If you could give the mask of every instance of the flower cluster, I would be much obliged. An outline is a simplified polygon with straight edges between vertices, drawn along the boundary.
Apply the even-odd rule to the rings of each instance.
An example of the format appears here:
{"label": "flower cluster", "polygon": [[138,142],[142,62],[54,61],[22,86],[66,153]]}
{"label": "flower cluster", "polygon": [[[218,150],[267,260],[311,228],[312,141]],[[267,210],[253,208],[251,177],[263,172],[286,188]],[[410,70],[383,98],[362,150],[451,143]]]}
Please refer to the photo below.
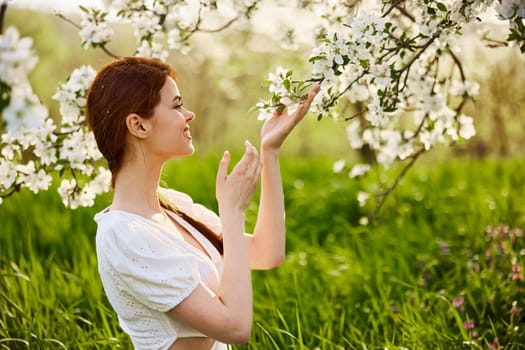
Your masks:
{"label": "flower cluster", "polygon": [[[10,27],[0,39],[0,111],[6,132],[2,133],[0,147],[0,201],[25,187],[34,192],[48,189],[52,182],[52,173],[59,173],[61,180],[58,191],[65,205],[73,208],[93,205],[96,196],[109,190],[111,174],[106,168],[99,165],[102,156],[97,148],[93,135],[86,127],[84,112],[88,88],[96,73],[90,66],[84,66],[74,70],[53,97],[60,104],[61,124],[56,126],[45,108],[33,92],[27,78],[28,73],[33,69],[38,60],[32,48],[31,38],[20,38],[16,29]],[[189,48],[188,41],[192,34],[200,30],[216,31],[227,27],[238,19],[249,17],[250,12],[254,10],[258,0],[237,2],[228,8],[218,8],[216,1],[202,1],[197,4],[179,0],[119,0],[111,3],[108,8],[80,7],[82,14],[79,32],[83,48],[101,48],[110,55],[115,56],[107,49],[107,45],[112,39],[114,32],[108,20],[112,19],[133,25],[137,44],[136,55],[166,60],[168,56],[168,49],[175,49],[185,53]],[[202,29],[200,25],[205,22],[205,17],[213,11],[221,12],[218,17],[226,23],[217,28]]]}
{"label": "flower cluster", "polygon": [[[452,144],[472,138],[476,134],[473,117],[463,114],[463,108],[468,100],[475,98],[479,90],[478,84],[467,80],[460,60],[456,54],[459,50],[458,41],[465,24],[475,20],[496,2],[491,0],[469,1],[444,1],[409,0],[405,1],[378,1],[380,10],[363,10],[352,17],[349,12],[346,17],[350,21],[326,29],[327,33],[313,50],[309,59],[312,64],[312,74],[309,80],[320,81],[321,88],[312,105],[312,110],[321,118],[330,116],[336,119],[348,121],[347,131],[350,147],[357,150],[366,147],[372,151],[376,162],[387,170],[394,162],[415,159],[439,144]],[[270,86],[271,100],[257,103],[262,116],[272,114],[272,109],[284,104],[293,105],[301,98],[301,94],[292,94],[299,86],[304,87],[305,81],[294,81],[289,75],[282,79],[275,79]],[[371,167],[358,164],[348,171],[350,177],[363,176]],[[357,114],[344,115],[350,104],[358,107]],[[339,163],[337,168],[340,172],[344,167]],[[274,103],[282,100],[284,95],[286,103]]]}
{"label": "flower cluster", "polygon": [[28,79],[28,75],[36,65],[38,59],[32,47],[32,38],[21,38],[15,27],[9,27],[3,35],[0,35],[0,109],[6,129],[11,132],[15,132],[24,127],[36,127],[40,126],[48,115],[48,111],[40,102],[38,98],[34,93]]}
{"label": "flower cluster", "polygon": [[[136,39],[137,47],[135,55],[139,56],[156,58],[163,61],[168,58],[169,54],[168,50],[176,50],[181,53],[185,54],[190,51],[189,39],[197,31],[217,31],[227,27],[239,19],[246,18],[255,7],[259,0],[251,0],[236,2],[219,7],[215,1],[190,2],[177,0],[118,0],[110,3],[107,9],[89,8],[82,7],[85,14],[81,27],[80,33],[85,45],[98,46],[104,46],[110,39],[113,32],[108,26],[108,14],[112,15],[118,22],[130,24],[134,29],[134,35]],[[202,24],[217,18],[223,22],[215,28],[202,28]]]}
{"label": "flower cluster", "polygon": [[[409,160],[409,165],[421,154],[441,143],[452,144],[475,136],[473,118],[462,113],[465,103],[476,96],[479,88],[476,83],[467,81],[457,55],[457,40],[465,23],[477,20],[486,9],[494,7],[501,19],[509,21],[511,32],[506,41],[518,43],[525,52],[524,0],[451,0],[431,1],[427,0],[377,1],[377,10],[355,12],[357,1],[330,0],[302,2],[302,6],[316,13],[322,24],[314,36],[320,40],[308,59],[312,65],[311,77],[304,81],[292,79],[293,71],[280,68],[266,81],[272,97],[257,104],[260,119],[266,119],[276,111],[293,112],[299,102],[304,99],[311,82],[320,82],[322,89],[315,98],[312,108],[319,118],[330,116],[349,121],[347,130],[350,146],[355,149],[370,148],[378,164],[388,169],[395,161]],[[26,76],[37,62],[30,38],[20,38],[16,29],[10,28],[0,38],[0,111],[5,132],[1,137],[0,178],[0,200],[25,186],[34,191],[46,189],[51,182],[50,172],[59,172],[63,180],[59,190],[66,204],[71,206],[90,205],[95,195],[107,190],[108,171],[95,165],[100,158],[91,134],[86,129],[83,112],[86,92],[95,71],[87,66],[73,71],[66,83],[61,85],[54,97],[60,103],[61,125],[57,128],[29,84]],[[114,35],[109,20],[129,24],[133,27],[137,46],[135,54],[165,60],[173,49],[185,54],[189,49],[189,40],[195,32],[214,32],[227,28],[234,23],[249,19],[262,0],[248,0],[218,3],[212,0],[193,2],[177,0],[118,0],[109,3],[107,8],[81,8],[83,12],[79,32],[84,47],[101,49],[115,57],[107,48]],[[358,164],[347,172],[352,177],[364,176],[372,168],[366,164]],[[358,203],[364,206],[370,195],[361,192]],[[349,104],[359,108],[354,115],[347,115]],[[342,171],[346,164],[338,163],[337,168]]]}
{"label": "flower cluster", "polygon": [[292,115],[298,107],[299,101],[303,100],[306,96],[305,92],[305,88],[307,84],[303,82],[299,84],[292,84],[291,77],[293,73],[293,70],[286,70],[282,67],[278,67],[275,73],[269,73],[268,79],[263,84],[268,86],[269,91],[272,93],[272,99],[268,101],[261,100],[255,105],[259,112],[258,120],[265,120],[271,117],[274,112],[282,112],[286,109]]}
{"label": "flower cluster", "polygon": [[96,196],[109,190],[111,175],[107,169],[94,165],[103,158],[98,149],[93,134],[86,128],[84,109],[86,102],[86,95],[89,87],[96,74],[95,70],[89,66],[82,66],[72,72],[67,81],[59,86],[57,93],[52,97],[59,102],[62,119],[61,127],[57,135],[57,146],[59,157],[65,164],[56,164],[55,170],[63,171],[67,169],[72,175],[71,179],[63,177],[58,191],[62,198],[65,205],[75,208],[79,206],[88,206],[93,205]]}
{"label": "flower cluster", "polygon": [[106,18],[108,12],[94,8],[88,8],[80,6],[83,12],[82,14],[81,29],[79,33],[82,40],[82,46],[86,48],[93,47],[103,46],[110,41],[111,38],[114,33],[112,29],[107,25]]}
{"label": "flower cluster", "polygon": [[[109,191],[110,173],[105,168],[95,166],[97,160],[101,159],[101,155],[97,148],[93,135],[86,129],[84,117],[85,94],[95,74],[94,70],[90,67],[81,67],[73,72],[67,82],[61,85],[54,98],[60,102],[60,111],[62,115],[62,124],[58,130],[51,118],[47,118],[47,112],[34,124],[34,118],[22,119],[18,128],[14,129],[8,129],[1,137],[0,170],[0,199],[8,196],[24,187],[36,193],[42,190],[47,190],[52,182],[52,173],[60,173],[62,177],[61,184],[58,191],[64,203],[72,208],[93,205],[96,195]],[[16,101],[15,96],[11,96],[11,102]],[[2,114],[6,117],[6,109]],[[70,179],[65,174],[70,174]]]}
{"label": "flower cluster", "polygon": [[42,156],[44,162],[48,164],[56,160],[53,156],[49,146],[48,131],[54,129],[52,121],[47,119],[48,111],[40,102],[38,98],[34,93],[28,79],[28,75],[38,61],[37,57],[33,50],[31,38],[21,38],[17,30],[10,26],[4,34],[0,36],[0,112],[5,130],[0,139],[0,203],[2,202],[2,198],[23,187],[27,187],[34,192],[47,189],[51,183],[51,177],[32,160],[28,160],[23,154],[31,149],[34,154]]}
{"label": "flower cluster", "polygon": [[524,22],[525,16],[525,1],[521,0],[500,0],[495,6],[499,19],[508,21],[510,26],[510,33],[507,39],[508,42],[513,42],[519,47],[521,52],[525,54],[525,26]]}

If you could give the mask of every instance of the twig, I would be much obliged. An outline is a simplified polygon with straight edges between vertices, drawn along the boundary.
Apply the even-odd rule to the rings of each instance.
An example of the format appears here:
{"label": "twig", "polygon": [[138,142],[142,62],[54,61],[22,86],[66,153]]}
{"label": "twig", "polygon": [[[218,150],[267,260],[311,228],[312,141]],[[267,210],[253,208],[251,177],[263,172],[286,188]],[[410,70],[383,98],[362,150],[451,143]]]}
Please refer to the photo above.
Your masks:
{"label": "twig", "polygon": [[9,197],[15,193],[20,191],[21,187],[21,183],[17,183],[19,184],[15,184],[9,192],[2,194],[0,194],[0,198],[5,198]]}
{"label": "twig", "polygon": [[461,78],[464,83],[466,79],[466,77],[463,67],[461,62],[454,52],[449,48],[448,47],[448,51],[454,61],[460,72]]}
{"label": "twig", "polygon": [[491,48],[504,47],[508,47],[509,45],[509,43],[505,41],[490,38],[487,36],[482,37],[483,42],[484,41],[488,41],[487,46]]}
{"label": "twig", "polygon": [[0,8],[0,34],[4,33],[3,32],[3,28],[5,13],[7,9],[8,3],[7,5],[7,0],[4,0]]}
{"label": "twig", "polygon": [[[193,34],[198,31],[206,33],[214,33],[222,31],[228,28],[237,21],[239,20],[239,16],[232,18],[226,22],[222,25],[216,28],[201,28],[200,26],[202,22],[202,15],[201,17],[203,3],[201,2],[200,4],[197,22],[194,27],[194,28],[190,30],[188,34],[185,38],[187,40]],[[260,0],[253,2],[253,4],[247,8],[247,15],[255,9]]]}
{"label": "twig", "polygon": [[115,59],[117,59],[121,57],[113,53],[106,48],[105,44],[101,44],[103,45],[99,45],[99,46],[106,54]]}
{"label": "twig", "polygon": [[230,19],[230,20],[221,26],[213,29],[199,28],[198,30],[202,32],[211,33],[213,33],[221,31],[226,29],[229,27],[238,20],[238,17],[237,17]]}
{"label": "twig", "polygon": [[[66,17],[61,13],[60,12],[56,12],[56,16],[69,23],[79,30],[82,29],[82,26],[76,23],[70,19]],[[102,44],[97,46],[101,48],[101,50],[104,52],[109,56],[115,59],[117,59],[121,57],[111,52],[105,45],[106,44]]]}
{"label": "twig", "polygon": [[69,23],[78,29],[82,29],[82,27],[78,24],[66,17],[61,13],[59,12],[55,12],[56,16]]}
{"label": "twig", "polygon": [[424,153],[425,149],[422,148],[412,155],[410,162],[405,165],[405,166],[394,181],[390,187],[380,194],[379,193],[380,198],[376,205],[374,209],[368,216],[369,221],[373,221],[376,218],[379,211],[384,204],[388,196],[397,186],[406,173],[413,165],[420,155]]}
{"label": "twig", "polygon": [[366,109],[364,109],[355,114],[349,117],[345,117],[344,119],[345,123],[347,121],[349,121],[367,112],[368,110]]}
{"label": "twig", "polygon": [[388,8],[382,16],[383,18],[387,17],[390,12],[400,4],[406,0],[394,0],[390,7]]}
{"label": "twig", "polygon": [[398,6],[396,6],[397,10],[403,15],[413,22],[416,22],[416,20],[413,16],[413,15],[408,12],[407,10]]}

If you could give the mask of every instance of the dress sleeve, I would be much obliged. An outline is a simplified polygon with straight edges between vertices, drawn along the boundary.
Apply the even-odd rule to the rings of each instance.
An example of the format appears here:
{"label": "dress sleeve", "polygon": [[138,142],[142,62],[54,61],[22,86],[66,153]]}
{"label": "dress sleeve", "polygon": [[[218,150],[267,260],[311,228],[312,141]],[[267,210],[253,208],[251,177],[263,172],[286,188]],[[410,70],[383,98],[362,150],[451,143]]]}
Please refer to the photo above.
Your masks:
{"label": "dress sleeve", "polygon": [[111,232],[107,232],[103,250],[109,263],[117,274],[123,285],[123,292],[129,293],[148,307],[161,312],[165,312],[176,306],[193,292],[200,282],[197,257],[188,249],[182,245],[178,238],[169,236],[159,228],[140,220],[136,220],[125,224],[112,224]]}

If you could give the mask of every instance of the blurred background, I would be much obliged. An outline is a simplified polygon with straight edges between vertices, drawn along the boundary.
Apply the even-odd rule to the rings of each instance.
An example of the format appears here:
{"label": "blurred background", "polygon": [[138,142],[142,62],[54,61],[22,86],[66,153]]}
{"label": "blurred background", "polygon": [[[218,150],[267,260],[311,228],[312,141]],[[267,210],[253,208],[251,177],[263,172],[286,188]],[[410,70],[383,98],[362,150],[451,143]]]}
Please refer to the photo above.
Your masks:
{"label": "blurred background", "polygon": [[[474,117],[477,136],[453,147],[441,146],[422,157],[386,202],[377,225],[363,226],[360,220],[370,208],[360,206],[355,194],[370,189],[379,176],[353,180],[332,171],[332,164],[341,158],[354,163],[360,155],[349,147],[344,122],[307,116],[283,148],[282,166],[287,213],[287,263],[277,270],[253,273],[255,304],[253,336],[249,344],[235,349],[400,349],[524,349],[525,333],[525,274],[525,222],[523,161],[525,141],[525,56],[516,48],[489,48],[480,40],[481,32],[496,40],[504,40],[509,28],[503,23],[487,17],[487,21],[465,29],[460,56],[468,80],[478,80],[481,91],[475,103],[469,102],[463,112]],[[4,202],[0,209],[0,349],[126,349],[132,347],[106,298],[97,273],[94,214],[109,205],[109,195],[101,196],[93,207],[66,211],[55,190],[34,194],[26,189]],[[308,62],[316,20],[312,15],[283,7],[259,12],[253,26],[239,25],[219,33],[198,33],[191,39],[192,49],[186,56],[172,51],[168,61],[176,68],[185,106],[198,115],[191,129],[197,152],[180,166],[178,160],[166,165],[166,185],[191,194],[194,200],[216,210],[214,192],[216,165],[224,148],[239,154],[246,138],[258,144],[260,125],[256,112],[249,111],[260,99],[270,97],[260,83],[279,66],[294,69],[297,79],[308,78],[311,68]],[[10,0],[3,27],[16,26],[22,36],[32,37],[40,60],[30,77],[34,89],[59,123],[58,102],[51,99],[57,88],[75,68],[90,64],[97,70],[112,59],[100,50],[83,50],[77,29],[53,13],[59,9],[75,23],[81,21],[77,4],[89,5],[97,2],[85,0]],[[119,55],[132,55],[135,48],[131,27],[114,25],[116,34],[108,49]],[[287,23],[297,28],[297,45],[280,46]],[[247,229],[254,227],[258,208],[255,199],[247,209]]]}
{"label": "blurred background", "polygon": [[[248,110],[261,98],[268,98],[268,92],[259,84],[279,66],[294,69],[297,79],[307,78],[311,67],[307,60],[312,47],[315,22],[311,14],[294,12],[289,7],[257,12],[254,26],[238,25],[219,33],[197,33],[192,39],[192,50],[186,55],[172,51],[168,60],[176,69],[179,77],[178,81],[187,107],[197,114],[192,130],[198,155],[206,155],[209,151],[235,150],[241,148],[245,138],[257,144],[261,122],[257,120],[257,112]],[[477,133],[473,139],[451,148],[443,147],[422,158],[432,161],[453,156],[465,156],[474,157],[522,155],[524,150],[525,96],[525,59],[516,48],[489,48],[479,38],[484,31],[492,39],[505,39],[507,29],[503,22],[487,16],[487,22],[466,28],[460,54],[468,79],[479,81],[480,93],[475,103],[469,103],[465,113],[474,117]],[[78,30],[55,14],[57,9],[75,22],[80,22],[78,4],[98,5],[98,0],[72,1],[10,0],[4,27],[15,25],[23,36],[31,36],[40,61],[30,77],[35,90],[55,119],[59,119],[58,102],[51,99],[59,83],[63,82],[74,68],[87,64],[97,69],[110,61],[110,57],[100,50],[82,49]],[[319,121],[311,115],[287,142],[284,151],[292,155],[327,155],[352,161],[357,155],[348,146],[344,122],[327,119]],[[131,27],[115,26],[116,35],[108,48],[117,55],[132,55],[135,47]],[[280,43],[279,33],[285,30],[285,22],[295,21],[297,44],[283,47]]]}

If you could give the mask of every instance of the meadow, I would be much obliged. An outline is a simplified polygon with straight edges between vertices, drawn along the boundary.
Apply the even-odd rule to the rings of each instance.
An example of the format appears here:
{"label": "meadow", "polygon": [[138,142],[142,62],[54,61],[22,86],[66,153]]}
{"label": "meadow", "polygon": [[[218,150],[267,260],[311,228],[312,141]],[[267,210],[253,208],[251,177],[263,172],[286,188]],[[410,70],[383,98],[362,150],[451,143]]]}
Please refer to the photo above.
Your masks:
{"label": "meadow", "polygon": [[[358,206],[356,193],[369,185],[365,180],[354,180],[330,170],[334,158],[319,156],[314,158],[286,157],[282,161],[287,213],[287,261],[275,271],[253,271],[255,310],[251,342],[234,349],[525,349],[525,205],[525,179],[522,159],[469,159],[417,164],[387,200],[375,225],[361,226],[358,221],[370,208]],[[64,208],[55,191],[37,194],[23,192],[5,200],[0,209],[0,349],[131,349],[129,340],[119,327],[116,317],[106,299],[98,277],[94,247],[95,225],[92,216],[109,203],[109,196],[100,197],[94,207],[71,210]],[[191,193],[196,200],[215,209],[214,182],[217,158],[213,156],[195,157],[167,164],[163,180],[166,185]],[[247,211],[247,229],[253,227],[257,205],[256,197]]]}

